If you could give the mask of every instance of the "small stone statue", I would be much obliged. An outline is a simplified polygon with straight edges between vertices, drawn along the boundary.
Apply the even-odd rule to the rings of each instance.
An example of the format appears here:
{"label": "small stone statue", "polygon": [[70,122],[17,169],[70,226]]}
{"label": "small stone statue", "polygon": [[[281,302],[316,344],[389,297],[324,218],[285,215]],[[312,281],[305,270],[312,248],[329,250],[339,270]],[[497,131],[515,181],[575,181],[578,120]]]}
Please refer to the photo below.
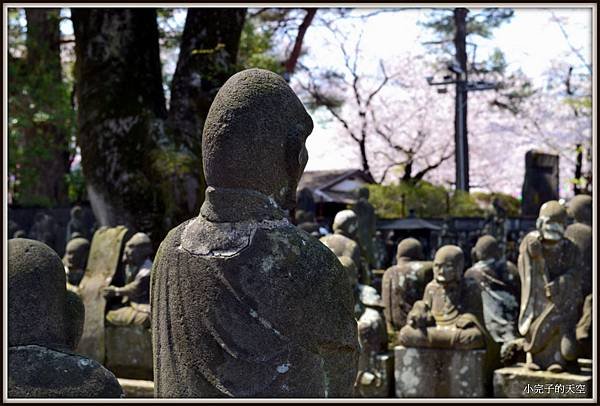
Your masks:
{"label": "small stone statue", "polygon": [[74,206],[71,210],[70,215],[70,219],[67,225],[66,236],[66,241],[68,242],[75,237],[74,233],[78,233],[77,237],[87,238],[87,235],[84,222],[82,217],[83,213],[81,206]]}
{"label": "small stone statue", "polygon": [[358,218],[355,212],[351,210],[342,210],[335,215],[333,225],[333,234],[322,237],[320,241],[332,251],[337,256],[347,256],[351,258],[361,271],[359,273],[359,281],[364,284],[368,284],[365,280],[367,274],[364,269],[359,246],[355,240],[358,227]]}
{"label": "small stone statue", "polygon": [[78,286],[84,275],[90,248],[90,244],[88,240],[83,238],[75,238],[70,240],[67,244],[63,261],[67,278],[67,287],[71,289]]}
{"label": "small stone statue", "polygon": [[399,344],[405,347],[412,347],[467,350],[485,348],[486,343],[485,330],[478,317],[481,313],[481,305],[477,295],[468,291],[463,281],[464,256],[462,250],[458,246],[448,245],[441,248],[436,252],[433,265],[433,280],[426,286],[423,299],[416,302],[407,317],[407,323],[400,331],[398,338]]}
{"label": "small stone statue", "polygon": [[574,361],[577,356],[577,347],[575,339],[575,327],[579,305],[581,301],[580,276],[577,268],[579,252],[577,246],[570,240],[564,237],[565,223],[567,215],[565,208],[558,201],[548,201],[541,206],[539,216],[536,223],[537,230],[528,233],[521,243],[518,267],[521,280],[521,295],[518,328],[519,332],[525,339],[523,347],[527,358],[526,366],[532,370],[546,369],[552,372],[562,372],[569,361]]}
{"label": "small stone statue", "polygon": [[593,319],[592,314],[593,310],[592,303],[592,294],[588,294],[585,299],[582,310],[582,315],[576,326],[576,338],[580,348],[579,356],[585,358],[592,358],[592,325]]}
{"label": "small stone statue", "polygon": [[358,268],[354,262],[350,257],[344,256],[340,256],[338,259],[340,263],[341,263],[350,282],[350,285],[354,294],[354,313],[356,320],[363,314],[364,310],[364,306],[360,300],[359,295],[358,272]]}
{"label": "small stone statue", "polygon": [[507,261],[501,261],[501,251],[495,238],[489,235],[485,235],[479,238],[473,250],[473,266],[464,273],[465,284],[470,284],[474,292],[480,293],[483,309],[483,320],[486,328],[495,343],[501,345],[506,345],[516,338],[516,327],[519,310],[518,302],[516,297],[518,290],[509,282],[514,282],[514,274],[518,279],[518,271],[515,265]]}
{"label": "small stone statue", "polygon": [[74,352],[83,330],[84,310],[81,300],[77,294],[66,290],[66,279],[63,264],[57,254],[46,245],[38,241],[23,239],[10,239],[8,243],[8,397],[13,398],[114,398],[123,397],[123,391],[117,379],[112,373],[97,362]]}
{"label": "small stone statue", "polygon": [[297,191],[297,207],[296,205],[297,210],[301,210],[306,212],[315,213],[316,207],[312,191],[308,188],[305,187]]}
{"label": "small stone statue", "polygon": [[117,309],[109,311],[106,316],[106,319],[110,324],[119,326],[128,325],[139,325],[150,329],[151,315],[149,298],[150,276],[152,265],[151,257],[152,253],[152,244],[150,239],[147,234],[139,232],[133,235],[127,242],[125,246],[122,261],[125,266],[125,285],[121,287],[109,286],[101,290],[106,299],[114,297],[122,297],[124,306]]}
{"label": "small stone statue", "polygon": [[414,303],[423,297],[426,285],[433,279],[432,261],[424,261],[424,257],[421,243],[413,238],[405,238],[397,245],[396,265],[387,269],[384,274],[382,284],[382,297],[385,308],[384,312],[388,332],[399,331],[406,323],[406,318]]}
{"label": "small stone statue", "polygon": [[380,390],[386,384],[385,369],[381,371],[381,366],[377,362],[377,355],[386,352],[387,348],[387,336],[385,324],[381,311],[384,308],[380,298],[375,288],[364,285],[359,285],[359,299],[364,307],[364,311],[358,320],[358,335],[361,348],[358,365],[358,372],[355,384],[355,395],[359,395],[363,397],[370,397]]}
{"label": "small stone statue", "polygon": [[580,259],[582,264],[581,281],[582,295],[586,296],[592,292],[592,199],[590,195],[576,195],[568,204],[567,212],[569,216],[573,218],[575,222],[566,227],[565,236],[573,241],[579,248],[581,255]]}
{"label": "small stone statue", "polygon": [[357,363],[357,328],[353,313],[352,290],[344,269],[332,252],[289,222],[285,211],[295,207],[297,185],[308,158],[304,142],[313,129],[312,120],[297,97],[281,76],[262,69],[250,69],[235,74],[220,88],[210,109],[203,130],[203,161],[207,187],[205,200],[198,216],[174,228],[162,242],[155,258],[151,285],[155,397],[348,397],[352,395]]}
{"label": "small stone statue", "polygon": [[375,236],[377,219],[375,214],[375,210],[371,203],[369,203],[369,190],[366,186],[358,189],[358,200],[352,209],[357,214],[358,220],[357,238],[361,252],[362,257],[364,258],[369,268],[374,267],[375,263],[373,241],[373,237]]}

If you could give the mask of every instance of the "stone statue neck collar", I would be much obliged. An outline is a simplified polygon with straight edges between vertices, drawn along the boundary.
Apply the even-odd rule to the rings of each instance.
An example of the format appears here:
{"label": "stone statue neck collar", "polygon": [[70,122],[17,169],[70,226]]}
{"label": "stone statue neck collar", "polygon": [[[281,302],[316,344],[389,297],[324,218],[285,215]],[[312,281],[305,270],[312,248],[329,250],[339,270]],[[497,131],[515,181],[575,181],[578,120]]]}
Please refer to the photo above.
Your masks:
{"label": "stone statue neck collar", "polygon": [[205,200],[201,208],[200,213],[203,217],[209,221],[219,223],[230,222],[273,220],[280,220],[286,217],[286,213],[271,197],[252,189],[224,188],[208,186],[205,192]]}

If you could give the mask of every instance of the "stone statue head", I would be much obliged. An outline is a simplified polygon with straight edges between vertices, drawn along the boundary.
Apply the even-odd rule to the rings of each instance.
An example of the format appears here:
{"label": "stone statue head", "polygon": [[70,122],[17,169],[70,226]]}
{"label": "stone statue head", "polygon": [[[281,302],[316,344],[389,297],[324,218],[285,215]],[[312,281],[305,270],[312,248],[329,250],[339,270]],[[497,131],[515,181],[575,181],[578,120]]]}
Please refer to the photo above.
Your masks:
{"label": "stone statue head", "polygon": [[473,257],[473,262],[480,261],[484,261],[492,259],[497,260],[499,259],[501,253],[497,242],[495,238],[489,235],[482,235],[477,241],[472,251]]}
{"label": "stone statue head", "polygon": [[65,250],[65,254],[63,258],[63,263],[67,268],[72,269],[85,269],[90,248],[90,244],[88,240],[84,238],[74,238],[68,242]]}
{"label": "stone statue head", "polygon": [[551,242],[555,242],[559,241],[563,238],[565,230],[565,225],[567,217],[566,208],[557,201],[552,200],[545,203],[541,206],[538,218],[536,222],[536,227],[540,233],[544,241]]}
{"label": "stone statue head", "polygon": [[76,219],[81,219],[82,213],[82,208],[79,206],[74,206],[71,210],[70,212],[71,218]]}
{"label": "stone statue head", "polygon": [[346,256],[339,256],[338,259],[344,268],[349,279],[351,285],[354,289],[358,283],[358,269],[357,265],[350,257]]}
{"label": "stone statue head", "polygon": [[583,223],[591,226],[592,222],[592,196],[580,194],[575,196],[569,201],[567,210],[569,215],[570,216],[575,219],[576,222]]}
{"label": "stone statue head", "polygon": [[297,185],[308,159],[304,141],[313,130],[313,122],[299,99],[281,76],[269,71],[260,69],[248,69],[233,75],[219,90],[209,110],[204,127],[202,141],[203,163],[205,178],[208,186],[218,188],[248,189],[260,192],[271,197],[281,208],[288,209],[295,207]]}
{"label": "stone statue head", "polygon": [[49,247],[44,243],[34,240],[17,238],[8,240],[8,346],[39,345],[67,345],[66,332],[67,328],[66,313],[67,306],[66,277],[63,264],[59,256]]}
{"label": "stone statue head", "polygon": [[351,210],[343,210],[338,212],[334,218],[333,226],[332,226],[334,233],[344,235],[350,238],[355,238],[358,228],[358,218],[355,212]]}
{"label": "stone statue head", "polygon": [[138,267],[142,265],[146,259],[150,257],[152,253],[152,244],[148,235],[139,231],[129,239],[125,245],[123,256],[123,262],[130,265]]}
{"label": "stone statue head", "polygon": [[433,266],[434,280],[440,284],[446,285],[460,282],[463,274],[464,266],[464,257],[462,249],[460,247],[453,245],[446,245],[437,250],[434,259]]}
{"label": "stone statue head", "polygon": [[422,245],[417,239],[413,238],[405,238],[398,244],[397,249],[396,257],[398,262],[402,258],[407,258],[411,260],[422,260],[424,257]]}

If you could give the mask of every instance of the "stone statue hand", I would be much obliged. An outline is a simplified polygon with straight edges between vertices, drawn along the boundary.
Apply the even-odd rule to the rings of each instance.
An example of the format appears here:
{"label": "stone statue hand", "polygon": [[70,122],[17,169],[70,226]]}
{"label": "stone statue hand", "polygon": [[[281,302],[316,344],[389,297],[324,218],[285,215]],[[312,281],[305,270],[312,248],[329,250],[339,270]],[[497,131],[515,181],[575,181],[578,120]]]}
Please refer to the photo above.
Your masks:
{"label": "stone statue hand", "polygon": [[411,310],[407,316],[407,325],[408,325],[414,328],[424,328],[432,324],[433,319],[431,315],[429,307],[425,301],[419,300],[414,303],[414,304]]}
{"label": "stone statue hand", "polygon": [[109,299],[113,297],[117,297],[118,295],[118,288],[117,288],[113,286],[107,286],[101,290],[102,295],[107,299]]}

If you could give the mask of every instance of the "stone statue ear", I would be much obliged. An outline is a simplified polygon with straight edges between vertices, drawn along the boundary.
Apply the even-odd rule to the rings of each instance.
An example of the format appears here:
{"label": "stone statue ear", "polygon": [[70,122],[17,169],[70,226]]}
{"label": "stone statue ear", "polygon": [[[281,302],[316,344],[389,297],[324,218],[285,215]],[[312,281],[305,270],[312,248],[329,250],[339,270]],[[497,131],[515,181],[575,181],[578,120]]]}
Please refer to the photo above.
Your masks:
{"label": "stone statue ear", "polygon": [[286,137],[285,148],[286,169],[288,174],[295,176],[296,175],[301,164],[299,161],[299,157],[305,141],[302,127],[299,123],[291,126]]}

